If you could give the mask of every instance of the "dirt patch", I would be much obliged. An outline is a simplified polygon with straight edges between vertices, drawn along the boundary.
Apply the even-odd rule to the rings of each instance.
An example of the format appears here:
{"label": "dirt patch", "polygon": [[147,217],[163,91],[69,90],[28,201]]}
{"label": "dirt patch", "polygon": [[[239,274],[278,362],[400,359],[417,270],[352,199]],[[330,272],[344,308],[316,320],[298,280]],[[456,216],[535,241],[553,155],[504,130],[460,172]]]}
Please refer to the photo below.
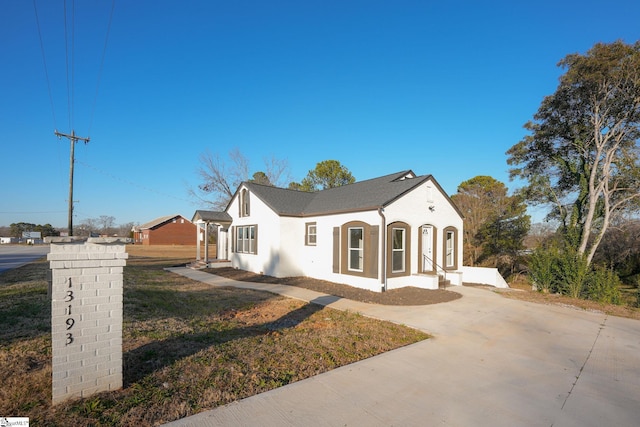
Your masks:
{"label": "dirt patch", "polygon": [[204,269],[206,272],[230,279],[247,282],[279,284],[304,288],[331,295],[362,302],[379,304],[404,306],[413,305],[425,305],[448,302],[461,298],[461,294],[443,289],[429,290],[409,286],[384,292],[375,292],[354,287],[349,285],[336,283],[307,277],[295,277],[277,278],[228,267]]}

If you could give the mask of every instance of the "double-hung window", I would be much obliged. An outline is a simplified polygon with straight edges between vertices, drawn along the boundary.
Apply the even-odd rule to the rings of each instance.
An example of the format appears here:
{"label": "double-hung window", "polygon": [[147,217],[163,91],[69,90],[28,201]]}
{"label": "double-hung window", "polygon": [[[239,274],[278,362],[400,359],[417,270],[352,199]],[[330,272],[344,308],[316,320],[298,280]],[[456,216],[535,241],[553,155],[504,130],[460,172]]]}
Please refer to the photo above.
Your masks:
{"label": "double-hung window", "polygon": [[364,265],[364,229],[361,227],[348,228],[348,270],[362,272]]}
{"label": "double-hung window", "polygon": [[315,221],[314,223],[306,223],[306,239],[305,244],[308,246],[316,246],[317,228]]}
{"label": "double-hung window", "polygon": [[406,230],[403,228],[392,228],[392,272],[394,273],[405,272],[405,263],[406,241]]}
{"label": "double-hung window", "polygon": [[241,253],[245,253],[256,254],[256,229],[256,225],[251,225],[249,226],[240,226],[236,227],[236,252]]}

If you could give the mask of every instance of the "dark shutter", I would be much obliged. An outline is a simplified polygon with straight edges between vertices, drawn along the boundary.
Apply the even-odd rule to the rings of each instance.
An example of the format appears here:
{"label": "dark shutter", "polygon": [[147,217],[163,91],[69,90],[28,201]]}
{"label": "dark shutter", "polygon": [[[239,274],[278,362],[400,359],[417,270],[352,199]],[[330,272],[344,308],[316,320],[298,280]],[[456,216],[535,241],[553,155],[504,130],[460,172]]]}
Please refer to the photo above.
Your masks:
{"label": "dark shutter", "polygon": [[368,253],[365,254],[365,264],[366,272],[365,270],[366,277],[377,278],[378,274],[378,267],[379,261],[378,257],[379,251],[379,226],[371,226],[369,230],[369,238]]}
{"label": "dark shutter", "polygon": [[237,230],[236,232],[237,226],[233,226],[232,228],[231,226],[231,252],[234,253],[236,252],[236,236]]}
{"label": "dark shutter", "polygon": [[258,254],[258,226],[256,223],[255,227],[254,236],[255,236],[254,245],[254,254]]}
{"label": "dark shutter", "polygon": [[340,271],[340,227],[334,227],[333,230],[333,273],[339,273]]}

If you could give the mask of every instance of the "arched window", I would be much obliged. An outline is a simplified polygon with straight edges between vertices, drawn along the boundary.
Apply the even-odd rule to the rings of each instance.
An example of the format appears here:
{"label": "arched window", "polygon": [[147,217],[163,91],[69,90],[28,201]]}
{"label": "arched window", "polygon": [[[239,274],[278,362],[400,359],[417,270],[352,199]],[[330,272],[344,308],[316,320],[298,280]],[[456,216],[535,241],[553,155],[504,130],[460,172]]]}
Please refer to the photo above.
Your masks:
{"label": "arched window", "polygon": [[[352,221],[341,226],[339,234],[334,231],[334,252],[336,249],[336,243],[339,244],[340,251],[339,270],[341,274],[346,274],[373,278],[377,277],[378,271],[378,241],[379,227],[375,226],[359,221]],[[335,239],[339,239],[339,243],[335,242]],[[334,266],[337,260],[334,259]]]}
{"label": "arched window", "polygon": [[411,227],[407,224],[403,222],[395,222],[387,225],[387,273],[388,277],[401,276],[405,276],[410,274],[410,243],[411,239],[410,237]]}
{"label": "arched window", "polygon": [[247,189],[243,189],[240,194],[240,215],[241,217],[245,217],[250,215],[250,194],[248,190]]}

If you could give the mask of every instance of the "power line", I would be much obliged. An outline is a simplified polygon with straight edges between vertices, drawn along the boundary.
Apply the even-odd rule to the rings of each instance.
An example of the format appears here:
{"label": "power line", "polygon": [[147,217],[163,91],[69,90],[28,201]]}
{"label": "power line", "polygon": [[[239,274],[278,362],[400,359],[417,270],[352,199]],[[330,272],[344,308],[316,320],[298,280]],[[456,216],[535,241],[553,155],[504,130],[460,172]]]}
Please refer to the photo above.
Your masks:
{"label": "power line", "polygon": [[71,21],[71,124],[70,129],[74,130],[75,118],[75,27],[75,0],[72,0]]}
{"label": "power line", "polygon": [[[73,184],[75,159],[74,155],[75,145],[77,141],[89,142],[90,138],[81,137],[76,135],[74,126],[75,92],[75,0],[71,0],[70,20],[69,24],[69,14],[66,0],[63,1],[64,22],[64,32],[65,54],[67,101],[68,124],[71,130],[70,134],[62,133],[57,131],[57,125],[54,134],[59,138],[64,137],[70,139],[69,192],[68,225],[69,235],[73,236]],[[89,128],[90,129],[93,122],[97,97],[104,61],[115,4],[115,0],[113,0],[100,65],[96,86],[96,95],[93,103]],[[46,66],[45,54],[35,0],[33,1],[40,38],[41,49],[45,66],[45,70],[54,120],[55,126],[55,113],[53,99],[51,92],[51,86]]]}
{"label": "power line", "polygon": [[64,20],[64,30],[65,52],[66,77],[67,91],[67,108],[69,129],[73,129],[72,111],[71,100],[72,102],[71,90],[72,86],[69,80],[70,79],[69,66],[69,49],[68,36],[67,13],[67,4],[66,0],[63,2]]}
{"label": "power line", "polygon": [[37,9],[36,0],[33,0],[33,3],[36,21],[39,38],[44,67],[45,75],[46,79],[49,98],[51,106],[53,120],[54,124],[54,128],[57,128],[57,125],[55,111],[50,81],[48,70],[46,62],[46,58],[43,41]]}
{"label": "power line", "polygon": [[81,160],[76,160],[76,162],[103,175],[107,176],[116,181],[121,182],[130,186],[134,186],[148,192],[153,193],[167,197],[186,202],[190,202],[190,201],[167,193],[161,192],[131,181],[117,176],[111,173],[89,164]]}
{"label": "power line", "polygon": [[91,130],[92,128],[99,89],[102,73],[104,66],[104,61],[106,54],[107,48],[111,27],[114,9],[115,7],[115,0],[112,0],[112,3],[108,22],[104,45],[101,58],[96,86],[95,96],[93,101],[89,125],[88,136],[90,136]]}
{"label": "power line", "polygon": [[[65,61],[65,71],[67,98],[67,106],[68,124],[70,129],[74,129],[75,113],[75,32],[76,28],[75,23],[75,0],[72,0],[70,8],[66,0],[63,3],[64,27]],[[96,105],[107,52],[115,7],[115,0],[112,0],[107,25],[96,82],[95,94],[91,106],[91,110],[88,135],[90,135],[95,116]],[[55,104],[53,98],[51,81],[48,70],[40,20],[36,0],[33,0],[33,5],[40,45],[43,61],[48,93],[54,125],[54,130],[58,128],[55,110]]]}

